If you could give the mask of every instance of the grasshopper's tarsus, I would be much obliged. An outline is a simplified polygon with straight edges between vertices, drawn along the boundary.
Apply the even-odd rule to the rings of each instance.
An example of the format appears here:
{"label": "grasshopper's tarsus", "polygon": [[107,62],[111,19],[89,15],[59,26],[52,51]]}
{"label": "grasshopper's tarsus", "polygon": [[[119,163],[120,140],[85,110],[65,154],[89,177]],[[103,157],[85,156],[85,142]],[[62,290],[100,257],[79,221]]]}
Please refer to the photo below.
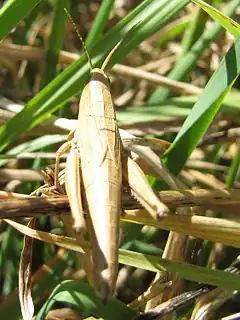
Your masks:
{"label": "grasshopper's tarsus", "polygon": [[41,171],[43,175],[43,179],[45,184],[42,186],[41,186],[31,193],[30,196],[42,196],[40,195],[49,196],[56,196],[60,195],[59,189],[56,189],[55,185],[54,187],[55,180],[54,182],[55,176],[54,172],[51,168],[47,167],[45,169],[41,170]]}

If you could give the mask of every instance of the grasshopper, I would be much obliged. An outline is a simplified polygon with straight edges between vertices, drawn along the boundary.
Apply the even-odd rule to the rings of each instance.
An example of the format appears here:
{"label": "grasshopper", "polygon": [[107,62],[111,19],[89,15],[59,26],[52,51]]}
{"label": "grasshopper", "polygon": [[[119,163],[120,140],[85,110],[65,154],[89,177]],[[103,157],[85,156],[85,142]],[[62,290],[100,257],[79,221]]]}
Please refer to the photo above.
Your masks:
{"label": "grasshopper", "polygon": [[[89,82],[83,89],[80,101],[77,127],[75,131],[69,135],[67,142],[60,147],[56,154],[55,177],[55,188],[61,188],[58,181],[60,155],[64,152],[69,151],[66,162],[65,187],[69,199],[73,221],[73,227],[77,233],[83,234],[88,230],[90,235],[89,240],[91,248],[91,256],[92,266],[88,281],[95,287],[97,294],[105,301],[114,294],[118,267],[118,252],[120,221],[120,216],[122,209],[122,189],[123,183],[128,185],[139,202],[156,218],[168,212],[168,208],[159,200],[153,191],[140,168],[123,149],[110,90],[108,77],[104,71],[110,59],[122,41],[117,44],[108,55],[101,68],[93,68],[91,60],[80,35],[79,36],[82,42],[91,67],[91,77]],[[88,212],[85,220],[84,209]]]}

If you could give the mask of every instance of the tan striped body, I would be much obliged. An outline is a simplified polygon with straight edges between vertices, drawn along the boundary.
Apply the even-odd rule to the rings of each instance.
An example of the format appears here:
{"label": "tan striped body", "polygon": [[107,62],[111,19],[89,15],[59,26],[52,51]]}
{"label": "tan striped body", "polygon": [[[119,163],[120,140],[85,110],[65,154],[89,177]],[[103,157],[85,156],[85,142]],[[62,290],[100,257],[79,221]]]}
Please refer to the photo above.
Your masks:
{"label": "tan striped body", "polygon": [[[115,290],[118,266],[118,250],[122,192],[122,181],[124,176],[124,183],[131,189],[132,193],[137,199],[150,213],[153,217],[158,218],[168,211],[166,207],[157,197],[151,188],[142,171],[134,161],[126,154],[122,156],[122,143],[119,133],[113,104],[109,87],[108,79],[104,71],[114,53],[122,42],[121,40],[110,52],[103,63],[101,69],[93,69],[93,65],[80,35],[92,72],[90,82],[85,86],[81,97],[76,131],[70,133],[66,142],[57,150],[54,179],[54,189],[63,191],[59,178],[60,157],[63,152],[70,151],[66,162],[65,189],[70,203],[73,227],[78,242],[89,240],[90,247],[82,258],[82,263],[89,281],[95,288],[99,296],[105,301],[113,295]],[[88,230],[89,235],[88,239],[84,239]]]}
{"label": "tan striped body", "polygon": [[89,212],[88,221],[88,225],[90,233],[90,242],[92,249],[93,270],[92,279],[93,284],[102,299],[106,299],[114,293],[115,288],[118,264],[119,223],[120,222],[122,187],[121,142],[116,121],[116,117],[108,85],[108,81],[103,71],[99,69],[93,69],[91,73],[92,76],[90,81],[84,88],[81,98],[78,118],[80,130],[75,132],[74,140],[77,141],[81,157],[81,168],[84,198]]}

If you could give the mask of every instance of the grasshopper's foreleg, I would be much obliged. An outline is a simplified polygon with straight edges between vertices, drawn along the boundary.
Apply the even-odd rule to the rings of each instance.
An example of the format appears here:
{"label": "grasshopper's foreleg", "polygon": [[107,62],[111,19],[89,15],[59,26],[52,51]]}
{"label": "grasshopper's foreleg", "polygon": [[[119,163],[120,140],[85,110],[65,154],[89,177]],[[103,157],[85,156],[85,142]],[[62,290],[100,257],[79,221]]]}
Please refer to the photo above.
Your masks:
{"label": "grasshopper's foreleg", "polygon": [[72,143],[72,141],[67,141],[57,150],[56,155],[55,165],[54,182],[54,186],[57,190],[61,190],[61,187],[59,181],[60,163],[60,161],[61,155],[70,150]]}
{"label": "grasshopper's foreleg", "polygon": [[169,210],[165,204],[161,202],[152,189],[140,167],[126,154],[123,157],[123,176],[125,180],[129,186],[133,195],[143,206],[150,214],[154,219],[158,219],[169,213]]}
{"label": "grasshopper's foreleg", "polygon": [[55,168],[54,183],[54,187],[59,190],[61,189],[59,181],[60,163],[60,159],[61,155],[70,150],[71,147],[73,142],[72,141],[74,137],[75,130],[72,131],[71,130],[67,136],[67,141],[61,145],[57,151],[56,152]]}
{"label": "grasshopper's foreleg", "polygon": [[86,223],[84,218],[84,214],[82,202],[81,191],[81,176],[80,172],[81,168],[80,159],[80,154],[78,149],[77,140],[74,136],[75,131],[71,131],[68,136],[68,141],[66,142],[57,150],[56,155],[54,186],[54,187],[60,191],[59,175],[60,159],[61,155],[67,151],[70,151],[67,157],[66,163],[65,176],[65,186],[67,195],[69,200],[73,221],[73,227],[77,233],[81,233],[82,234],[86,232]]}

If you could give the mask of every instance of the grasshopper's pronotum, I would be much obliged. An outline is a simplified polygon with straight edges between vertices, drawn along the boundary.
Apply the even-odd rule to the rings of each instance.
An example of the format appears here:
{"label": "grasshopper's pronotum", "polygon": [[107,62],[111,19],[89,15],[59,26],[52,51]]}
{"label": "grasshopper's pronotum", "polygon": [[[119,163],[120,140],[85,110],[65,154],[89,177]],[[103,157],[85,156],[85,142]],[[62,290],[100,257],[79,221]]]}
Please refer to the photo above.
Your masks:
{"label": "grasshopper's pronotum", "polygon": [[[89,277],[99,296],[104,300],[114,294],[117,274],[118,260],[119,227],[121,210],[122,188],[123,183],[127,183],[140,203],[156,218],[168,212],[167,207],[158,199],[148,183],[142,171],[127,153],[123,152],[122,144],[116,120],[116,116],[111,96],[108,78],[104,71],[106,66],[119,44],[112,49],[101,68],[92,68],[90,57],[91,73],[90,81],[83,90],[80,101],[77,128],[68,141],[57,151],[55,174],[55,187],[59,188],[58,178],[60,157],[61,153],[70,150],[66,164],[65,185],[71,208],[73,220],[73,225],[76,231],[83,233],[88,229],[90,236],[92,263],[92,273]],[[83,208],[88,212],[86,216],[87,226],[83,212]]]}

